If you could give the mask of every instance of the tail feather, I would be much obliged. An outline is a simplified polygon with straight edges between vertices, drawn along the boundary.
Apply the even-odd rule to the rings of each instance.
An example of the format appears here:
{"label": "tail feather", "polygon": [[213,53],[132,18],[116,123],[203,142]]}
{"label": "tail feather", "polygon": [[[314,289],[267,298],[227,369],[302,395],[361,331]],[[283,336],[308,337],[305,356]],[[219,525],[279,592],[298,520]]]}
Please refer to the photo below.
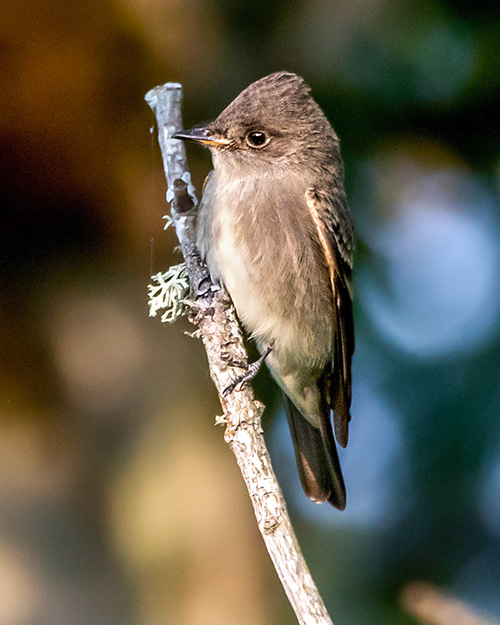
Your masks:
{"label": "tail feather", "polygon": [[307,496],[314,501],[319,502],[327,501],[339,510],[343,510],[346,505],[346,492],[329,415],[325,413],[321,418],[319,428],[314,427],[300,413],[288,397],[284,395],[285,408],[292,436],[299,475],[304,490]]}

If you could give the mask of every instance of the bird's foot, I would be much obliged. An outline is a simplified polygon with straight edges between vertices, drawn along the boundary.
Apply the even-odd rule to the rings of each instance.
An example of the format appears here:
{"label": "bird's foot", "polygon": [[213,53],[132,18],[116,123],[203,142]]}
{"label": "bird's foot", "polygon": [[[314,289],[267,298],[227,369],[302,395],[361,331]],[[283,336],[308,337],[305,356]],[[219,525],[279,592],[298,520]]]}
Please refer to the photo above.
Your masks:
{"label": "bird's foot", "polygon": [[[272,350],[272,346],[269,346],[258,360],[249,364],[245,364],[246,372],[235,378],[236,379],[223,390],[223,398],[230,394],[234,390],[241,390],[241,389],[245,383],[252,381],[257,374],[266,358]],[[240,366],[244,363],[239,363],[238,366]]]}

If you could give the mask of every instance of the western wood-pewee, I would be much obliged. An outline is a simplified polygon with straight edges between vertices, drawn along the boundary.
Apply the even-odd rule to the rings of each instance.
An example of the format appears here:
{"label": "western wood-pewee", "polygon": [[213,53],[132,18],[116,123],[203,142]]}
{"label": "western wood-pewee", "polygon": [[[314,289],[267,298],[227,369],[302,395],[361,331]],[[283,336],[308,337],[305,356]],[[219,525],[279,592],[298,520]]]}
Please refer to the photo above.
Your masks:
{"label": "western wood-pewee", "polygon": [[335,438],[342,447],[347,445],[351,398],[351,363],[354,346],[353,314],[350,287],[352,272],[354,233],[343,184],[344,172],[338,138],[301,77],[292,73],[278,72],[265,77],[249,86],[207,127],[179,132],[174,138],[194,140],[211,148],[214,167],[206,181],[198,215],[197,243],[214,280],[222,281],[231,297],[239,318],[258,346],[283,393],[301,481],[307,496],[317,502],[328,501],[339,509],[345,509],[346,495],[330,418],[330,410],[334,413]]}

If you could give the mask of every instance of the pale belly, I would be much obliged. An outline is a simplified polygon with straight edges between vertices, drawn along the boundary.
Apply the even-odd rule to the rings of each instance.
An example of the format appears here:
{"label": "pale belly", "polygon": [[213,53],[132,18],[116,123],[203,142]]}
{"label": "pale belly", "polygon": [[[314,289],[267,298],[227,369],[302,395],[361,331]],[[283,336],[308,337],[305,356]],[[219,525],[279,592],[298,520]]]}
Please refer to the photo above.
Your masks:
{"label": "pale belly", "polygon": [[[283,321],[278,311],[274,312],[269,302],[270,294],[265,291],[265,278],[262,274],[262,262],[257,264],[245,244],[235,236],[235,224],[230,214],[225,219],[221,220],[219,237],[213,251],[214,259],[223,282],[231,297],[240,318],[254,338],[264,342],[272,340]],[[288,340],[282,342],[293,342],[294,337],[290,336]]]}
{"label": "pale belly", "polygon": [[243,236],[237,213],[232,212],[219,216],[217,234],[209,254],[211,263],[231,296],[241,322],[262,349],[272,345],[274,354],[285,370],[293,370],[308,363],[311,369],[321,368],[331,356],[332,336],[332,320],[326,299],[329,295],[327,288],[322,282],[320,270],[302,266],[307,260],[307,255],[293,247],[286,237],[281,241],[272,236],[272,232],[257,238]]}

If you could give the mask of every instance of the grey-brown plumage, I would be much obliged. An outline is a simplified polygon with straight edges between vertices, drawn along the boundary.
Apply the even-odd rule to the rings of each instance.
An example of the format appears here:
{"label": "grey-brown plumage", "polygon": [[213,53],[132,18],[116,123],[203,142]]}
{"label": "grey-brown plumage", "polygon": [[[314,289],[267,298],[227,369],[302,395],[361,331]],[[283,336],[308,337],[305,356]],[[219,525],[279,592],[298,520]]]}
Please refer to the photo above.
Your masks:
{"label": "grey-brown plumage", "polygon": [[271,346],[267,362],[273,376],[282,388],[301,481],[307,495],[316,502],[328,501],[339,509],[346,507],[345,490],[330,419],[330,410],[334,413],[335,438],[341,446],[347,445],[351,398],[351,361],[354,348],[353,316],[350,290],[354,234],[343,185],[344,174],[338,138],[301,78],[292,73],[278,72],[249,85],[208,127],[179,133],[176,138],[192,139],[210,146],[214,167],[206,182],[198,216],[198,245],[214,279],[224,282],[241,321],[263,352]]}

